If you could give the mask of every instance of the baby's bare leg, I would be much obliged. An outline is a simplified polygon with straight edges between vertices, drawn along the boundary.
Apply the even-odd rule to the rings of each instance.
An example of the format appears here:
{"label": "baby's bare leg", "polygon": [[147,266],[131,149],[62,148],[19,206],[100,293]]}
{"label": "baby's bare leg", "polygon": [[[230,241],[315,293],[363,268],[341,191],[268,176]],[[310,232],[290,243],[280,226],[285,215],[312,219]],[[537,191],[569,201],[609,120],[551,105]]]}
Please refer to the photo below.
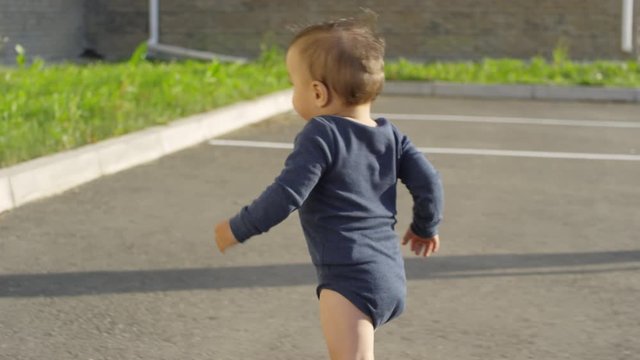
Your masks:
{"label": "baby's bare leg", "polygon": [[347,299],[337,292],[327,289],[322,289],[320,295],[320,315],[322,328],[329,352],[331,360],[374,360],[374,328],[371,319],[364,314]]}

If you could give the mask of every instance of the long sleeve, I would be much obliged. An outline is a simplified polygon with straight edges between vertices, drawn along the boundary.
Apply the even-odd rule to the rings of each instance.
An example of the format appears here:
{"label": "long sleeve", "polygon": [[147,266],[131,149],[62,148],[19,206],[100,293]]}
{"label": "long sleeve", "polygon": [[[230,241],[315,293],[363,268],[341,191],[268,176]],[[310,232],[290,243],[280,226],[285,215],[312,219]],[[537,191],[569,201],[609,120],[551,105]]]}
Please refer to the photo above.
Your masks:
{"label": "long sleeve", "polygon": [[233,233],[238,241],[243,242],[253,236],[266,232],[271,228],[286,219],[289,214],[300,207],[313,189],[331,162],[331,134],[326,126],[320,122],[312,119],[305,126],[295,139],[293,151],[286,160],[283,170],[271,185],[267,187],[265,191],[249,205],[242,208],[240,212],[229,221]]}
{"label": "long sleeve", "polygon": [[399,161],[399,168],[398,177],[406,186],[412,195],[414,203],[413,210],[413,220],[411,225],[411,229],[416,235],[427,238],[437,234],[437,227],[442,219],[443,213],[443,189],[439,174],[433,166],[426,158],[410,141],[405,135],[401,135],[401,153]]}

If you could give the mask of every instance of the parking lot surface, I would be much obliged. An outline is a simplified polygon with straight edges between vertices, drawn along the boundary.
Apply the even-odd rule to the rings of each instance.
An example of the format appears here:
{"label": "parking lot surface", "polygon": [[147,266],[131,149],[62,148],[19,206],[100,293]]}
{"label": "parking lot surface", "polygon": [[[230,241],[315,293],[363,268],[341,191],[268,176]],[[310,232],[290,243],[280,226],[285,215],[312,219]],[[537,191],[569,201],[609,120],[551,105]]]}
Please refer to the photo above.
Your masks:
{"label": "parking lot surface", "polygon": [[[640,353],[640,310],[640,105],[624,104],[511,101],[382,96],[373,110],[386,116],[411,138],[441,173],[446,195],[445,219],[441,227],[442,251],[426,261],[405,251],[408,282],[407,308],[401,317],[376,331],[376,357],[380,359],[635,359]],[[52,198],[33,203],[0,215],[0,359],[327,359],[319,324],[314,273],[296,213],[272,230],[223,255],[216,253],[212,227],[254,199],[278,175],[293,139],[305,122],[290,112],[146,165],[101,179]],[[411,198],[403,185],[399,185],[397,233],[403,233],[411,220]]]}

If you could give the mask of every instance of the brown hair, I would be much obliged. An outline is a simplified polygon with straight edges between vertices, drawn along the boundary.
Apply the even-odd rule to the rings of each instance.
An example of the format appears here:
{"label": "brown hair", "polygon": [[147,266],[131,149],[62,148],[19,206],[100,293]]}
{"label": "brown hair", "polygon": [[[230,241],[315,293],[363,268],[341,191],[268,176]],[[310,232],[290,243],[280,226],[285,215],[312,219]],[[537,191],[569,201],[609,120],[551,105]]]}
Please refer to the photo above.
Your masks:
{"label": "brown hair", "polygon": [[367,19],[343,19],[309,26],[298,32],[291,42],[290,48],[295,45],[301,57],[307,64],[312,78],[323,83],[332,90],[344,101],[345,105],[356,105],[373,101],[381,91],[384,83],[384,40],[375,33],[370,15]]}

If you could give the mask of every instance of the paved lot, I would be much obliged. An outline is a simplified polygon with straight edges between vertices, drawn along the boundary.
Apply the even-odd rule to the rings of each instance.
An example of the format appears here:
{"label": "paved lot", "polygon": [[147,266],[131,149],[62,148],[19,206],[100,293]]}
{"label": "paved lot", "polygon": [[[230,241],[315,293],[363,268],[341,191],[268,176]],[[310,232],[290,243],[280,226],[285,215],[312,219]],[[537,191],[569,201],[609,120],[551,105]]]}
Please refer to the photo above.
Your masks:
{"label": "paved lot", "polygon": [[[441,229],[442,253],[425,261],[406,254],[409,296],[404,316],[377,331],[377,359],[633,359],[639,357],[640,239],[640,105],[561,103],[395,97],[383,97],[375,106],[379,113],[453,115],[394,121],[420,147],[445,149],[440,153],[427,155],[442,173],[446,194],[446,220]],[[253,141],[256,147],[234,147],[205,144],[113,176],[107,177],[58,196],[0,215],[0,359],[326,359],[318,319],[314,276],[295,214],[278,227],[223,256],[215,253],[211,227],[259,194],[277,175],[288,150],[263,147],[265,142],[290,143],[303,122],[291,113],[226,135],[225,139]],[[400,185],[398,233],[403,232],[410,219],[410,196]],[[610,159],[567,158],[567,153],[606,154]]]}

